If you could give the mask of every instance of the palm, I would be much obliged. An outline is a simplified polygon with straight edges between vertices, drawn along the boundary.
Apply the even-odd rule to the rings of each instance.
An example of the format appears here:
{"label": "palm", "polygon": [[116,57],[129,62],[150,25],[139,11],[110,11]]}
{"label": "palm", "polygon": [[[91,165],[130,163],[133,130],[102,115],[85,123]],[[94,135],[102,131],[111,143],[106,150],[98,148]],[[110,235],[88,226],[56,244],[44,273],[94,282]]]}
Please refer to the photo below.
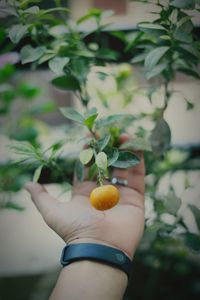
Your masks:
{"label": "palm", "polygon": [[125,171],[117,170],[114,171],[114,176],[128,179],[130,187],[126,187],[118,186],[120,193],[120,201],[118,205],[111,209],[103,212],[95,209],[90,205],[89,198],[90,193],[96,185],[94,182],[87,181],[80,184],[76,184],[73,189],[72,200],[67,203],[59,203],[49,195],[40,185],[30,184],[26,187],[31,193],[33,200],[43,216],[48,225],[62,237],[66,243],[84,241],[90,241],[103,242],[124,251],[130,256],[132,256],[141,237],[143,232],[144,222],[143,195],[144,189],[144,164],[142,160],[141,164],[134,168]]}

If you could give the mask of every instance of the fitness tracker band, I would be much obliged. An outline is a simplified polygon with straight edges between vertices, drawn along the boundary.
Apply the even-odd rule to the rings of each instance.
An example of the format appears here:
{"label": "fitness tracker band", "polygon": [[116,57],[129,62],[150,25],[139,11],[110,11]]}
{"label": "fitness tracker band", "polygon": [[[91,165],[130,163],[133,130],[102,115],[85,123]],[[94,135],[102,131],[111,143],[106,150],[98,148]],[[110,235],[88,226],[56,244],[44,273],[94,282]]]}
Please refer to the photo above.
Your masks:
{"label": "fitness tracker band", "polygon": [[98,262],[105,263],[114,267],[118,268],[123,271],[124,271],[129,277],[132,266],[132,262],[128,256],[124,254],[124,252],[112,247],[100,244],[86,243],[82,243],[78,244],[74,244],[66,245],[63,250],[62,253],[60,261],[63,266],[66,266],[73,262],[83,260],[90,260]]}

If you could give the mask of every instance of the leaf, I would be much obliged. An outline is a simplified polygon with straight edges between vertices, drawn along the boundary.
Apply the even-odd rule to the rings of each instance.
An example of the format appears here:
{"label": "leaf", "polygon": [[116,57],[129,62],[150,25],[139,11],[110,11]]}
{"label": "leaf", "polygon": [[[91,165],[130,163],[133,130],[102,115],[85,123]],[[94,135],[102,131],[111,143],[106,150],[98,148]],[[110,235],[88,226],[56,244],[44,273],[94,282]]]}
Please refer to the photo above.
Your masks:
{"label": "leaf", "polygon": [[73,108],[71,107],[61,107],[60,110],[62,114],[62,115],[71,120],[79,123],[82,124],[84,123],[84,117],[77,111]]}
{"label": "leaf", "polygon": [[100,169],[105,170],[106,170],[108,165],[107,156],[105,153],[106,152],[99,152],[96,157],[96,161],[95,159],[96,164]]}
{"label": "leaf", "polygon": [[178,8],[187,9],[194,9],[195,7],[195,0],[172,0],[174,1],[170,1],[170,5]]}
{"label": "leaf", "polygon": [[42,46],[35,48],[29,45],[27,45],[23,47],[20,52],[21,56],[21,57],[22,64],[24,64],[36,61],[37,60],[45,53],[46,49],[46,48]]}
{"label": "leaf", "polygon": [[75,164],[75,175],[78,181],[81,182],[84,180],[84,166],[79,159],[78,159]]}
{"label": "leaf", "polygon": [[96,122],[96,126],[101,127],[112,125],[116,123],[123,123],[127,121],[131,122],[132,121],[135,119],[133,115],[129,114],[115,114],[117,115],[112,115],[104,117],[100,119]]}
{"label": "leaf", "polygon": [[80,90],[80,85],[78,80],[73,76],[68,74],[68,76],[66,73],[66,75],[58,77],[52,80],[52,84],[59,88],[66,90],[71,90],[73,91]]}
{"label": "leaf", "polygon": [[111,136],[110,134],[106,134],[104,137],[99,140],[98,141],[98,146],[100,151],[101,151],[106,147],[110,140]]}
{"label": "leaf", "polygon": [[147,55],[147,53],[144,53],[140,54],[136,56],[132,59],[131,58],[131,63],[138,63],[144,61]]}
{"label": "leaf", "polygon": [[148,80],[156,76],[157,76],[163,72],[161,71],[164,71],[166,69],[167,65],[166,63],[162,63],[164,64],[160,64],[155,67],[150,71],[146,71],[145,74],[145,76],[147,79]]}
{"label": "leaf", "polygon": [[173,23],[171,24],[176,24],[178,15],[178,11],[175,7],[175,9],[173,9],[169,17],[169,20]]}
{"label": "leaf", "polygon": [[200,209],[194,205],[190,204],[189,206],[194,216],[198,229],[200,230]]}
{"label": "leaf", "polygon": [[184,67],[180,67],[179,66],[178,71],[190,76],[191,76],[195,78],[200,79],[200,75],[199,74],[196,70],[189,68]]}
{"label": "leaf", "polygon": [[93,125],[94,125],[94,121],[95,121],[98,115],[98,113],[94,113],[96,114],[91,115],[87,118],[84,120],[84,124],[90,129],[92,129]]}
{"label": "leaf", "polygon": [[186,101],[187,106],[187,110],[192,110],[194,107],[194,103],[190,102],[189,100],[185,99]]}
{"label": "leaf", "polygon": [[23,25],[19,24],[20,25],[16,25],[12,26],[9,32],[9,37],[12,42],[16,44],[28,33],[27,28],[28,30],[28,26],[27,25]]}
{"label": "leaf", "polygon": [[119,156],[119,152],[117,148],[111,147],[113,148],[111,148],[108,150],[106,152],[108,159],[108,166],[112,166],[117,160]]}
{"label": "leaf", "polygon": [[23,211],[25,208],[13,202],[10,202],[10,201],[6,203],[5,204],[3,207],[3,208],[12,209],[19,211]]}
{"label": "leaf", "polygon": [[171,133],[170,128],[167,122],[162,118],[160,118],[157,122],[155,127],[152,132],[150,139],[151,146],[153,151],[154,152],[159,155],[163,153],[169,146],[171,139]]}
{"label": "leaf", "polygon": [[144,151],[152,151],[151,145],[150,145],[149,141],[148,141],[143,138],[135,138],[135,139],[127,141],[128,142],[123,143],[120,147],[120,149],[129,149],[137,151],[139,150]]}
{"label": "leaf", "polygon": [[23,13],[32,14],[38,14],[40,12],[40,8],[37,6],[32,6],[28,8],[23,11]]}
{"label": "leaf", "polygon": [[89,149],[82,150],[80,153],[79,157],[82,164],[85,165],[90,162],[93,156],[93,152],[92,148],[87,148]]}
{"label": "leaf", "polygon": [[172,192],[173,193],[169,193],[166,197],[164,197],[163,201],[164,199],[164,204],[166,211],[167,212],[171,214],[176,215],[181,205],[181,199],[179,198]]}
{"label": "leaf", "polygon": [[43,166],[44,165],[40,165],[35,171],[33,177],[33,182],[36,182],[34,183],[38,182],[38,181],[40,177]]}
{"label": "leaf", "polygon": [[166,30],[165,27],[164,27],[161,25],[153,23],[143,22],[145,23],[139,23],[139,25],[138,25],[140,29],[146,28],[144,29],[162,30]]}
{"label": "leaf", "polygon": [[92,181],[96,176],[98,172],[98,169],[96,164],[94,163],[90,168],[89,166],[88,173],[88,179]]}
{"label": "leaf", "polygon": [[145,61],[145,63],[144,64],[147,70],[148,71],[152,70],[156,65],[159,61],[169,49],[171,47],[165,46],[160,46],[162,47],[158,47],[149,52],[150,53],[146,56]]}
{"label": "leaf", "polygon": [[55,57],[51,60],[50,60],[48,64],[50,69],[57,74],[59,74],[63,72],[63,69],[66,64],[68,64],[68,63],[70,59],[67,57]]}
{"label": "leaf", "polygon": [[120,151],[119,154],[117,161],[116,161],[111,165],[117,168],[128,168],[138,165],[140,161],[138,157],[136,155],[129,151]]}
{"label": "leaf", "polygon": [[192,45],[185,44],[181,44],[180,47],[186,51],[190,53],[194,56],[198,58],[200,58],[200,53],[198,49]]}
{"label": "leaf", "polygon": [[200,237],[199,235],[187,232],[185,235],[185,239],[186,245],[190,247],[192,250],[196,251],[200,251]]}

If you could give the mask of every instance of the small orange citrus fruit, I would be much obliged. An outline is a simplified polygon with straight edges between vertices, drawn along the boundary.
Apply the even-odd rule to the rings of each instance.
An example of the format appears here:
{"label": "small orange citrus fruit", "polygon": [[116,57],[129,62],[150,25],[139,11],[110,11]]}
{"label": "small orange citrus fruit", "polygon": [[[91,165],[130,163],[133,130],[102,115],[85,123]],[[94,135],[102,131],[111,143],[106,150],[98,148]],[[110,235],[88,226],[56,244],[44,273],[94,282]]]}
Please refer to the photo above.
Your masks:
{"label": "small orange citrus fruit", "polygon": [[103,185],[92,190],[91,194],[90,195],[90,201],[92,206],[98,210],[106,210],[110,209],[116,205],[118,203],[120,196],[119,190],[114,186],[112,185]]}

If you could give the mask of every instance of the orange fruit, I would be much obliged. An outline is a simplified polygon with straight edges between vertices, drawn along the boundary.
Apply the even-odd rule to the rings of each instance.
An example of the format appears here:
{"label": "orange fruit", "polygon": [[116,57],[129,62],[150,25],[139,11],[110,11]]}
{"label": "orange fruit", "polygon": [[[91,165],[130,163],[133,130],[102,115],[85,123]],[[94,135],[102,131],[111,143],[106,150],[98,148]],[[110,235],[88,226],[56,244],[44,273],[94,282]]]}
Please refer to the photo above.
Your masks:
{"label": "orange fruit", "polygon": [[92,206],[98,210],[106,210],[110,209],[116,205],[118,203],[120,196],[119,190],[114,186],[112,185],[103,185],[92,190],[91,194],[90,195],[90,201]]}

